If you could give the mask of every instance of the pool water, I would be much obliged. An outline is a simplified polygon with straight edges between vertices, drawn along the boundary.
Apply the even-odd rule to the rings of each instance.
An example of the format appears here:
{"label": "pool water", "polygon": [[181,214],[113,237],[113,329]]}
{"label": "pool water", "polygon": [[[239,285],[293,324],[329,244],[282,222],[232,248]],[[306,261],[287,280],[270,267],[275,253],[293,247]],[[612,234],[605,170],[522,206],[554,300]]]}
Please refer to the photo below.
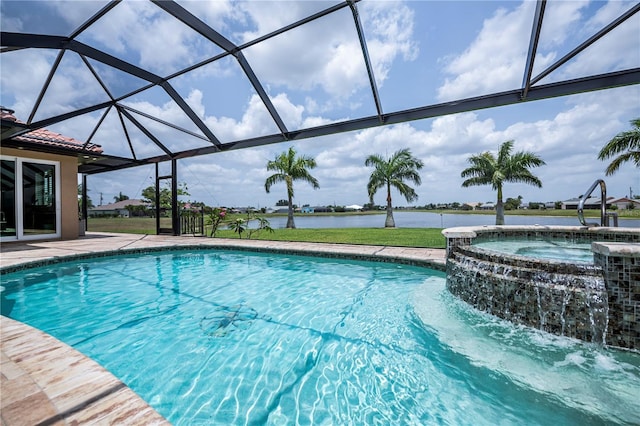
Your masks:
{"label": "pool water", "polygon": [[69,262],[3,276],[2,314],[44,330],[101,363],[174,424],[250,424],[287,425],[291,424],[516,425],[631,423],[640,422],[640,355],[610,350],[516,326],[475,311],[446,292],[444,273],[412,266],[282,255],[210,250],[166,252]]}
{"label": "pool water", "polygon": [[580,263],[593,263],[593,253],[591,250],[591,243],[577,243],[562,241],[540,240],[528,240],[524,239],[516,240],[504,240],[475,242],[474,241],[473,246],[502,253],[520,255],[540,259],[558,260],[567,262]]}

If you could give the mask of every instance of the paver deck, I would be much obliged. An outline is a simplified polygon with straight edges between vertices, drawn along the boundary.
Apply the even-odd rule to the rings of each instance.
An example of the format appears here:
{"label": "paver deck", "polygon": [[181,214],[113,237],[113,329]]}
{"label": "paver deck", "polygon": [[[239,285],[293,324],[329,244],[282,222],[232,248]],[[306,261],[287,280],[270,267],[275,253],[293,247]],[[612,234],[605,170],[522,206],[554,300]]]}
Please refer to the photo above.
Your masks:
{"label": "paver deck", "polygon": [[[136,394],[105,369],[67,345],[41,331],[9,318],[1,316],[0,405],[2,426],[99,424],[162,425],[169,423]],[[167,247],[194,246],[310,254],[325,256],[408,262],[443,270],[445,263],[445,249],[410,248],[379,246],[285,242],[149,235],[89,233],[85,237],[69,241],[8,243],[1,246],[0,268],[6,271],[58,260],[63,257],[87,256],[104,252],[116,252],[129,249],[147,249]]]}

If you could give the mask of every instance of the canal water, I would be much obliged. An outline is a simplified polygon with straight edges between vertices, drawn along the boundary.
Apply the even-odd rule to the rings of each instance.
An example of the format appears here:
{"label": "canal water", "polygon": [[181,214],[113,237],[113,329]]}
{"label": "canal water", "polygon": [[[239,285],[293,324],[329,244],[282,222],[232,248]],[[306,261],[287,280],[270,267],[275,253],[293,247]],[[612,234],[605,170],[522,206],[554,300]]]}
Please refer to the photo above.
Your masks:
{"label": "canal water", "polygon": [[[457,214],[445,214],[426,212],[393,211],[396,227],[413,228],[446,228],[462,226],[479,226],[495,224],[495,215]],[[384,228],[385,212],[379,214],[355,215],[339,215],[333,216],[309,214],[298,214],[294,217],[296,228],[305,228],[309,229],[324,228]],[[505,216],[505,225],[532,225],[581,226],[576,213],[576,217],[528,216],[515,216],[509,215]],[[287,216],[269,217],[270,226],[275,229],[285,228]],[[640,219],[619,219],[619,226],[640,228]],[[587,218],[588,223],[600,221],[595,218]]]}

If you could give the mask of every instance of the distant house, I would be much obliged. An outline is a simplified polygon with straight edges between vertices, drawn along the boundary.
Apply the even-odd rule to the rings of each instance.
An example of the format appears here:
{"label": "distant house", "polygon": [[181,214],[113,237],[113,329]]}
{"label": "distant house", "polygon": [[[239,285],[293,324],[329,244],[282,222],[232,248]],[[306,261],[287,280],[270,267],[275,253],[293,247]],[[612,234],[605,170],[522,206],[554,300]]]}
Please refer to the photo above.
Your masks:
{"label": "distant house", "polygon": [[478,204],[479,203],[463,203],[461,207],[460,206],[461,210],[466,211],[475,210]]}
{"label": "distant house", "polygon": [[202,210],[202,206],[199,204],[195,204],[195,205],[188,202],[187,202],[183,204],[181,210],[184,211],[188,211],[199,212]]}
{"label": "distant house", "polygon": [[149,204],[141,200],[137,199],[129,199],[88,209],[88,217],[112,216],[125,217],[130,217],[130,214],[126,207],[129,206],[145,206],[150,208]]}
{"label": "distant house", "polygon": [[354,204],[353,205],[345,206],[345,211],[362,211],[363,207],[363,206],[358,205]]}
{"label": "distant house", "polygon": [[479,207],[481,210],[495,210],[495,204],[492,202],[488,202],[483,204]]}
{"label": "distant house", "polygon": [[266,213],[275,213],[277,214],[288,213],[288,207],[286,206],[275,206],[266,209]]}
{"label": "distant house", "polygon": [[462,210],[478,210],[482,203],[478,202],[466,202],[468,203],[464,203],[461,207]]}
{"label": "distant house", "polygon": [[[321,206],[305,206],[294,210],[295,212],[306,213],[324,213],[333,212],[333,208],[329,207]],[[266,208],[265,212],[268,213],[280,213],[278,214],[288,213],[288,207],[284,206],[273,206],[275,207]]]}
{"label": "distant house", "polygon": [[640,209],[640,200],[636,199],[632,199],[625,197],[614,199],[608,201],[608,205],[615,206],[620,210],[629,209]]}
{"label": "distant house", "polygon": [[315,213],[328,213],[333,212],[333,208],[332,207],[318,206],[314,206],[313,208]]}
{"label": "distant house", "polygon": [[[581,200],[580,198],[573,198],[562,202],[562,210],[577,210],[579,204]],[[589,197],[584,204],[584,209],[601,209],[601,198]],[[610,203],[609,198],[606,203],[608,208]]]}

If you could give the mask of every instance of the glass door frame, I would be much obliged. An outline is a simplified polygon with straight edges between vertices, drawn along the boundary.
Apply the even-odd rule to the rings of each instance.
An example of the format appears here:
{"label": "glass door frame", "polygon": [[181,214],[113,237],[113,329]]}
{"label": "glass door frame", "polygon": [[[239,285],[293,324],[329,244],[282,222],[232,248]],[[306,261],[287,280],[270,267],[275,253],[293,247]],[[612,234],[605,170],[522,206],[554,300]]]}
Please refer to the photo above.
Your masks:
{"label": "glass door frame", "polygon": [[[25,241],[49,239],[61,238],[62,211],[61,202],[61,177],[60,162],[49,160],[14,156],[0,155],[0,159],[15,162],[15,209],[16,235],[0,237],[0,242]],[[23,188],[23,163],[29,163],[49,165],[54,166],[55,227],[55,233],[30,234],[24,235],[24,220],[23,215],[24,211]]]}

